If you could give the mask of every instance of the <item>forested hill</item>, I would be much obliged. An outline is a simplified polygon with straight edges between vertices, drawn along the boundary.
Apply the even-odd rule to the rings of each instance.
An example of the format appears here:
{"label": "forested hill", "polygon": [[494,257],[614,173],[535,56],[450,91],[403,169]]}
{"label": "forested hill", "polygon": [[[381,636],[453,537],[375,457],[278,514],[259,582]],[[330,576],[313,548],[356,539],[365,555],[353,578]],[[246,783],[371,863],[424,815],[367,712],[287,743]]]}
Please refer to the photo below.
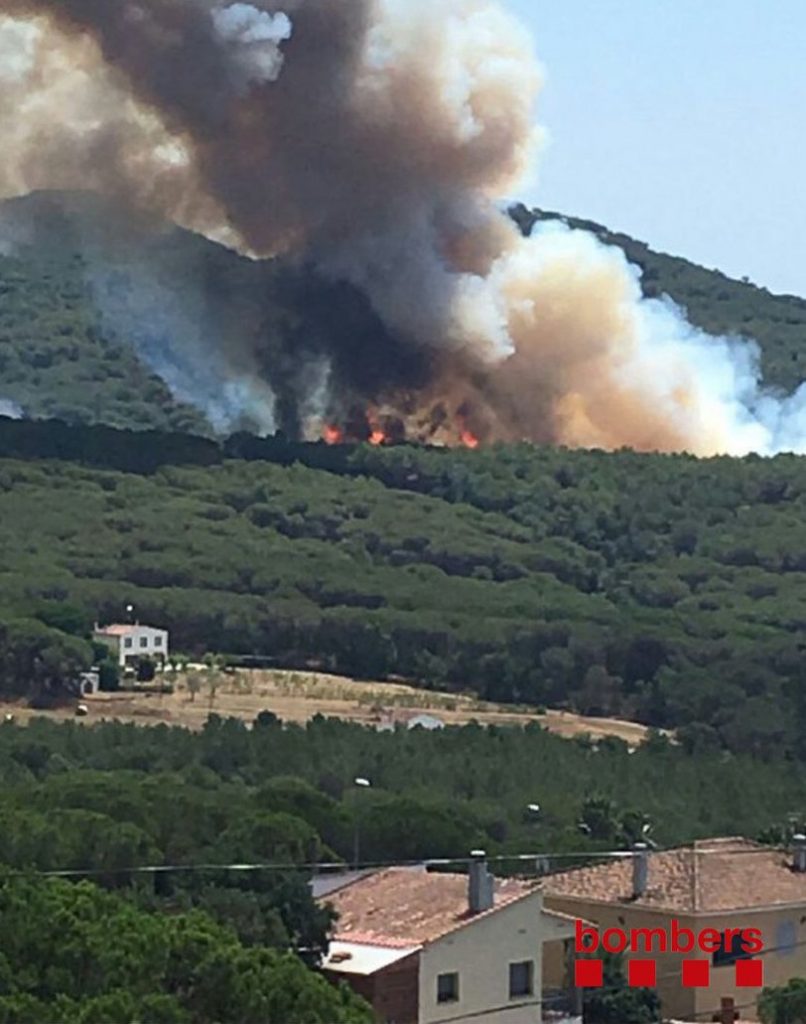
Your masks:
{"label": "forested hill", "polygon": [[176,400],[165,382],[138,357],[130,337],[120,336],[104,320],[94,298],[82,247],[90,225],[107,219],[107,209],[85,203],[65,211],[57,198],[32,197],[0,203],[0,411],[34,418],[56,416],[71,422],[103,422],[122,427],[205,431],[209,426],[197,410]]}
{"label": "forested hill", "polygon": [[8,691],[53,687],[91,655],[84,639],[94,618],[115,619],[130,600],[143,618],[170,626],[176,647],[188,652],[261,653],[290,666],[316,661],[326,668],[371,679],[394,673],[439,688],[471,689],[492,700],[568,706],[586,713],[613,714],[676,729],[691,745],[724,746],[770,758],[786,752],[806,757],[806,711],[806,474],[800,457],[697,460],[691,457],[566,451],[520,445],[471,452],[405,447],[300,445],[236,435],[222,447],[210,441],[0,420],[0,683]]}
{"label": "forested hill", "polygon": [[[189,430],[200,432],[266,429],[253,412],[244,418],[236,402],[228,406],[215,351],[250,344],[249,333],[257,330],[273,374],[293,380],[300,346],[315,345],[318,335],[348,330],[351,338],[376,337],[380,327],[365,303],[349,289],[330,287],[309,272],[283,266],[279,260],[251,261],[190,232],[131,221],[107,203],[86,194],[41,193],[0,204],[0,410],[14,410],[30,417],[58,417],[72,423],[103,423],[136,429]],[[605,243],[619,245],[643,271],[643,289],[648,296],[667,294],[687,309],[691,321],[708,331],[754,337],[762,347],[765,381],[790,392],[804,379],[802,348],[806,339],[806,301],[777,295],[671,256],[656,253],[642,243],[586,221],[564,218],[572,226],[594,231]],[[527,234],[536,219],[561,216],[520,207],[510,212]],[[279,409],[280,427],[293,432]],[[187,404],[192,396],[202,411]]]}

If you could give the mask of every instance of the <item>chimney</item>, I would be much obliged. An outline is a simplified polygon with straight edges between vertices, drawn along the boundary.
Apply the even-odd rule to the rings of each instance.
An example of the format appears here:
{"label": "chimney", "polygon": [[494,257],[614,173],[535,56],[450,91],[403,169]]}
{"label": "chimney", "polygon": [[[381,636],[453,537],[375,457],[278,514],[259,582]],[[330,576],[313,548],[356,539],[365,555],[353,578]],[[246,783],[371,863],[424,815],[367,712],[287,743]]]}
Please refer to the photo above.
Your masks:
{"label": "chimney", "polygon": [[639,898],[645,894],[647,888],[648,876],[648,861],[649,857],[647,844],[643,843],[635,843],[633,847],[633,899]]}
{"label": "chimney", "polygon": [[472,860],[469,867],[468,886],[468,908],[471,914],[481,913],[492,908],[494,901],[494,876],[488,871],[485,850],[472,850],[471,855]]}
{"label": "chimney", "polygon": [[793,869],[797,872],[806,872],[806,834],[798,833],[793,836]]}

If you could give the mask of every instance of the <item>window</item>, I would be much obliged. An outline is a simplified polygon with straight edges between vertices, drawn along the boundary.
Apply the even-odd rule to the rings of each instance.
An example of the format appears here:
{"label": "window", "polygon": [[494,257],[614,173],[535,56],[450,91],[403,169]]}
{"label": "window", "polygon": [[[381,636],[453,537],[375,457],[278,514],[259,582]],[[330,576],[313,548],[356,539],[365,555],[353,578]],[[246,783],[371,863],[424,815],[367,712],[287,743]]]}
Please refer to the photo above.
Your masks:
{"label": "window", "polygon": [[154,646],[157,647],[161,647],[162,645],[162,636],[156,636],[154,639]]}
{"label": "window", "polygon": [[140,647],[145,649],[148,645],[148,641],[147,637],[141,637],[140,642]]}
{"label": "window", "polygon": [[780,922],[776,930],[776,940],[775,945],[779,955],[790,955],[794,953],[797,943],[797,935],[796,926],[794,920],[785,920]]}
{"label": "window", "polygon": [[510,999],[526,997],[533,994],[533,961],[524,961],[509,964],[509,995]]}
{"label": "window", "polygon": [[459,977],[457,972],[440,974],[437,979],[437,1003],[457,1002],[459,998]]}
{"label": "window", "polygon": [[124,641],[124,647],[127,648],[131,648],[133,642],[131,637],[127,637]]}
{"label": "window", "polygon": [[713,953],[712,960],[714,967],[725,966],[734,964],[737,960],[749,958],[753,954],[746,953],[744,947],[744,940],[741,934],[734,932],[730,937],[730,944],[726,943],[726,937],[724,933],[722,935],[722,943],[720,949]]}

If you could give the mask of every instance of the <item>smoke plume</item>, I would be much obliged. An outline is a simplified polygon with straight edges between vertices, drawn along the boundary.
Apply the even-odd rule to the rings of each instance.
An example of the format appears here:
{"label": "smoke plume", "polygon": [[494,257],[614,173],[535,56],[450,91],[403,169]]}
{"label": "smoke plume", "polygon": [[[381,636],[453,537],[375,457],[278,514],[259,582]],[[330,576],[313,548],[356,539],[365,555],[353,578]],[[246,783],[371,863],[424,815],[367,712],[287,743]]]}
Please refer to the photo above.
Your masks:
{"label": "smoke plume", "polygon": [[15,419],[21,419],[24,413],[21,406],[12,400],[0,398],[0,417]]}
{"label": "smoke plume", "polygon": [[758,354],[752,344],[709,337],[693,329],[671,303],[642,299],[636,269],[586,233],[547,225],[525,240],[496,203],[533,170],[541,136],[533,120],[542,75],[524,30],[493,0],[265,0],[230,4],[199,0],[0,0],[0,121],[5,131],[0,190],[11,195],[37,188],[92,188],[190,227],[253,257],[284,257],[366,297],[378,326],[373,338],[322,333],[300,339],[295,367],[268,366],[259,331],[220,340],[219,363],[231,365],[235,388],[270,406],[269,384],[303,432],[416,437],[448,443],[522,439],[588,446],[690,451],[697,454],[806,450],[806,390],[783,400],[760,390]]}

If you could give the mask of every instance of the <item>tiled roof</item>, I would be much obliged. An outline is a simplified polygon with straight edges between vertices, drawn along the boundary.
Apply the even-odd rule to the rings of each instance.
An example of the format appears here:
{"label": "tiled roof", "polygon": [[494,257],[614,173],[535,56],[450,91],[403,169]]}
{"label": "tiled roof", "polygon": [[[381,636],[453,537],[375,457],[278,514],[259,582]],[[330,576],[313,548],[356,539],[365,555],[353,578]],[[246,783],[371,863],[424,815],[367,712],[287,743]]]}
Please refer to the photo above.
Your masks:
{"label": "tiled roof", "polygon": [[[413,945],[430,942],[484,915],[470,913],[468,909],[468,877],[463,874],[440,873],[402,868],[391,868],[376,873],[338,890],[327,898],[340,916],[336,924],[336,939],[384,945],[400,942]],[[538,890],[536,883],[513,879],[497,879],[495,883],[495,906],[487,914]]]}
{"label": "tiled roof", "polygon": [[133,632],[137,627],[132,624],[111,624],[111,625],[100,627],[95,631],[97,635],[116,636],[124,636]]}
{"label": "tiled roof", "polygon": [[630,856],[591,867],[575,869],[545,878],[542,885],[549,907],[552,896],[577,898],[584,901],[625,904],[690,912],[713,912],[755,908],[785,904],[806,904],[806,873],[795,872],[791,865],[791,855],[783,850],[765,846],[743,838],[720,838],[698,841],[681,848],[649,854],[647,890],[642,897],[632,897],[633,864]]}

